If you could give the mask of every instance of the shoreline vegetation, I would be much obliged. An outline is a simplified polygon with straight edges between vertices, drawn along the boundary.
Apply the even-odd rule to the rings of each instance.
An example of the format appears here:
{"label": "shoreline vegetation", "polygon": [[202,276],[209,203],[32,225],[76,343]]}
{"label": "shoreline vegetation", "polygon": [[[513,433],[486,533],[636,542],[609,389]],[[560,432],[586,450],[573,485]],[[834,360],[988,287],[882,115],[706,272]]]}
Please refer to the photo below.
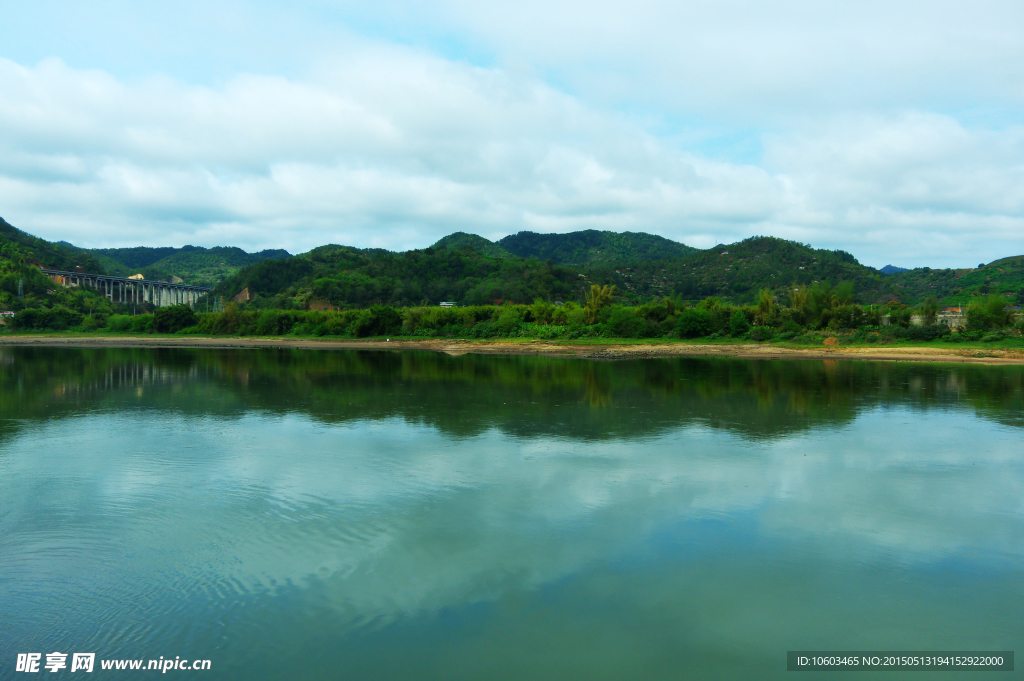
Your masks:
{"label": "shoreline vegetation", "polygon": [[1006,365],[1024,365],[1024,343],[996,346],[971,342],[958,347],[937,343],[922,344],[904,343],[886,346],[868,345],[798,345],[782,342],[753,343],[735,340],[683,341],[676,339],[613,339],[546,340],[534,338],[479,339],[394,337],[388,338],[337,338],[286,336],[261,336],[239,337],[169,334],[38,332],[0,334],[0,346],[75,347],[277,348],[339,350],[421,350],[455,355],[470,354],[534,355],[603,360],[679,357],[727,357],[744,359],[795,360],[849,360]]}
{"label": "shoreline vegetation", "polygon": [[790,289],[783,305],[772,291],[763,288],[754,305],[738,305],[712,296],[694,304],[667,297],[640,305],[625,305],[617,300],[615,286],[591,286],[582,304],[571,301],[560,305],[538,298],[531,304],[508,303],[459,307],[454,304],[399,307],[381,304],[344,310],[270,309],[232,302],[220,311],[203,312],[201,306],[177,305],[160,307],[140,314],[81,313],[67,308],[25,308],[8,317],[0,337],[19,337],[29,343],[36,333],[56,332],[81,344],[94,337],[115,337],[133,343],[189,344],[226,343],[219,338],[246,339],[228,342],[241,347],[263,338],[300,347],[370,347],[383,341],[386,347],[420,348],[456,352],[538,353],[596,357],[707,355],[892,358],[943,361],[983,360],[1015,362],[1024,357],[1024,323],[1003,297],[992,295],[976,298],[955,317],[942,317],[933,299],[915,308],[896,303],[880,307],[856,304],[852,285],[820,285]]}

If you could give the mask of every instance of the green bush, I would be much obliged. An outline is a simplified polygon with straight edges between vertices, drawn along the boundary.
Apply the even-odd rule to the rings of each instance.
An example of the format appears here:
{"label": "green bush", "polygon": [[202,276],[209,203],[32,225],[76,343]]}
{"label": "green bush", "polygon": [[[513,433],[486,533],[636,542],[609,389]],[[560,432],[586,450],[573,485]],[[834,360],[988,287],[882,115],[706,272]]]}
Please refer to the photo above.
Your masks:
{"label": "green bush", "polygon": [[904,308],[891,311],[889,316],[891,325],[895,327],[906,328],[910,326],[913,313],[912,309],[908,308]]}
{"label": "green bush", "polygon": [[362,313],[352,326],[352,334],[358,337],[381,336],[392,334],[397,335],[402,330],[402,316],[395,308],[388,306],[374,306]]}
{"label": "green bush", "polygon": [[747,336],[752,340],[759,342],[769,341],[775,334],[775,330],[771,327],[767,326],[753,326]]}
{"label": "green bush", "polygon": [[16,329],[27,329],[60,331],[81,325],[83,321],[83,314],[61,307],[55,308],[27,308],[16,313],[11,322],[12,327]]}
{"label": "green bush", "polygon": [[648,331],[647,320],[638,317],[633,308],[616,306],[610,311],[608,321],[606,325],[613,336],[621,338],[641,338],[646,336]]}
{"label": "green bush", "polygon": [[555,309],[554,305],[538,297],[529,308],[530,316],[530,320],[539,324],[550,324],[552,321],[552,317]]}
{"label": "green bush", "polygon": [[524,319],[524,315],[514,305],[506,305],[499,309],[494,319],[493,326],[493,331],[494,335],[502,337],[514,337],[519,335]]}
{"label": "green bush", "polygon": [[152,314],[135,315],[131,319],[131,324],[130,331],[134,333],[153,332],[153,320],[154,318]]}
{"label": "green bush", "polygon": [[269,335],[281,335],[290,333],[296,322],[296,314],[288,311],[272,310],[265,310],[260,315],[256,321],[255,333],[262,336]]}
{"label": "green bush", "polygon": [[828,328],[836,330],[849,330],[856,329],[865,323],[865,317],[863,309],[858,305],[840,305],[831,311],[831,319],[828,324]]}
{"label": "green bush", "polygon": [[131,331],[132,317],[128,315],[111,315],[106,321],[106,328],[112,331],[121,332]]}
{"label": "green bush", "polygon": [[951,333],[947,325],[941,324],[934,324],[929,326],[912,326],[906,329],[906,338],[919,341],[931,341]]}
{"label": "green bush", "polygon": [[86,332],[96,331],[100,329],[104,328],[104,320],[100,317],[96,316],[84,317],[81,325],[81,329]]}
{"label": "green bush", "polygon": [[736,309],[729,318],[729,331],[732,336],[736,337],[740,337],[748,333],[751,328],[751,324],[746,315],[742,310]]}
{"label": "green bush", "polygon": [[794,335],[800,334],[804,330],[801,326],[795,322],[791,320],[786,320],[780,328],[782,332],[787,333]]}
{"label": "green bush", "polygon": [[1014,313],[1012,310],[1007,309],[1008,305],[1006,299],[996,294],[972,300],[966,312],[968,330],[984,331],[1006,327],[1011,325]]}
{"label": "green bush", "polygon": [[679,335],[684,338],[695,338],[707,336],[712,332],[712,315],[708,310],[697,308],[690,308],[683,311],[679,316],[676,327]]}
{"label": "green bush", "polygon": [[959,333],[949,333],[941,339],[946,342],[968,342],[981,340],[985,333],[981,331],[976,331],[966,330]]}
{"label": "green bush", "polygon": [[156,333],[175,333],[187,327],[196,325],[200,319],[188,304],[175,305],[157,308],[153,316],[153,323]]}

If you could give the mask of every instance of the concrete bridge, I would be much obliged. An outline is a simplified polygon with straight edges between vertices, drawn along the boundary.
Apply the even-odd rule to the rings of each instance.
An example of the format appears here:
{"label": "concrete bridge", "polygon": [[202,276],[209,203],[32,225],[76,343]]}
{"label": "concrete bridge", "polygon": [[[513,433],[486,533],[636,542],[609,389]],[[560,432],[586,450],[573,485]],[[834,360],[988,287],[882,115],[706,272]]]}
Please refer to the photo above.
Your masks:
{"label": "concrete bridge", "polygon": [[128,278],[105,275],[64,271],[41,268],[42,272],[57,283],[67,287],[89,286],[99,291],[113,302],[128,304],[150,303],[157,307],[177,304],[194,304],[202,294],[210,292],[211,288],[178,283]]}

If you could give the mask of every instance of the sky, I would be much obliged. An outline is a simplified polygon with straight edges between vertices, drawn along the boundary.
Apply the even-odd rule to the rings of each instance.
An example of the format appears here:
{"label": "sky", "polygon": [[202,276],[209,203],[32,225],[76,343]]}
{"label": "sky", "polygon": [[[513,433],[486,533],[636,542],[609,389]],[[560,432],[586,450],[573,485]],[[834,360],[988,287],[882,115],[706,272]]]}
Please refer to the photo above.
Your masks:
{"label": "sky", "polygon": [[295,254],[326,243],[405,250],[424,247],[457,230],[495,239],[518,231],[565,232],[587,229],[652,232],[701,249],[763,234],[850,252],[866,265],[965,267],[1024,252],[1024,3],[1013,1],[789,1],[525,0],[515,3],[459,0],[358,2],[226,0],[138,3],[116,0],[0,2],[0,216],[29,233],[86,247],[236,245],[251,251],[284,247]]}

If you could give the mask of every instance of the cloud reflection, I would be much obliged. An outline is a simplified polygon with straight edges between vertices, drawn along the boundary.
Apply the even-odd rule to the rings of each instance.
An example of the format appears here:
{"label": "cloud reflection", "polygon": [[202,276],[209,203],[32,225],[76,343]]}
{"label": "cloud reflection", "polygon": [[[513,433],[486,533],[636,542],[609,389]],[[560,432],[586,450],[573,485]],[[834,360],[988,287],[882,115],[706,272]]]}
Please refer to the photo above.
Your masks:
{"label": "cloud reflection", "polygon": [[981,564],[1024,556],[1024,464],[1016,431],[961,412],[922,414],[901,408],[867,410],[842,429],[817,430],[761,442],[700,425],[686,425],[637,441],[620,437],[598,442],[551,436],[524,437],[493,429],[472,437],[453,437],[436,428],[392,419],[325,424],[306,416],[251,413],[240,419],[203,418],[133,429],[138,415],[103,414],[41,425],[5,446],[0,463],[5,555],[20,557],[18,566],[5,561],[4,570],[78,574],[82,563],[41,548],[50,531],[38,514],[66,519],[68,535],[78,526],[94,546],[134,547],[119,561],[103,561],[115,582],[156,569],[173,572],[176,589],[226,594],[311,586],[353,626],[379,626],[397,619],[542,587],[600,562],[642,552],[650,539],[702,520],[753,521],[762,540],[808,547],[821,561],[932,562],[955,558]]}

